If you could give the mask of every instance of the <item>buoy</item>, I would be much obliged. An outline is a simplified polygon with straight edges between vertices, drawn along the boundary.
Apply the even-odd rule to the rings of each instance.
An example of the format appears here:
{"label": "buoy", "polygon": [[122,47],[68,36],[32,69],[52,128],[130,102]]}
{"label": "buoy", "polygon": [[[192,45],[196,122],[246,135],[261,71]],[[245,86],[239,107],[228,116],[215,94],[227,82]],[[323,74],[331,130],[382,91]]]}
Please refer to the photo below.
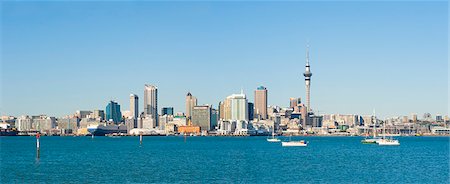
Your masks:
{"label": "buoy", "polygon": [[40,135],[39,131],[36,135],[36,144],[37,158],[40,158]]}

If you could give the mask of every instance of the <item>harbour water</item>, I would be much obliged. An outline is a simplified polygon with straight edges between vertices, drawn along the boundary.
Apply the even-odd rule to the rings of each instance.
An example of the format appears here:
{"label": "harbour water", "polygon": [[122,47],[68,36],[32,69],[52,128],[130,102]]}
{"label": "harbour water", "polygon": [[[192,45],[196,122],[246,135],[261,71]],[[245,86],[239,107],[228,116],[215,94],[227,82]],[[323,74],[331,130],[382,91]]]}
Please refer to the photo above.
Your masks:
{"label": "harbour water", "polygon": [[186,142],[183,137],[170,137],[144,137],[142,145],[139,144],[139,137],[94,137],[41,137],[41,149],[40,158],[36,159],[36,139],[32,137],[1,137],[1,161],[1,183],[449,183],[449,137],[400,137],[401,146],[388,147],[360,144],[362,137],[292,137],[293,140],[306,139],[310,144],[306,147],[281,147],[280,143],[268,143],[265,137],[187,137]]}

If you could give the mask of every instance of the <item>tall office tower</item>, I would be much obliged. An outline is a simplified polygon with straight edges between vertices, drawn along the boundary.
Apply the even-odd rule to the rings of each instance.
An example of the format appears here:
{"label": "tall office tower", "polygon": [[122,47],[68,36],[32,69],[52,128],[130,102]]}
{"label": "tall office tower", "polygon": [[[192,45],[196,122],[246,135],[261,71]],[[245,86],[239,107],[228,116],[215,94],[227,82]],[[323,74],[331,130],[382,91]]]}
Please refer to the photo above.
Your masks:
{"label": "tall office tower", "polygon": [[156,126],[160,125],[158,123],[159,118],[158,115],[158,102],[157,98],[158,90],[156,86],[152,85],[146,84],[144,90],[144,115],[146,116],[151,115],[154,121],[154,125]]}
{"label": "tall office tower", "polygon": [[130,111],[133,118],[134,124],[134,128],[137,128],[137,123],[139,115],[138,103],[139,99],[137,95],[135,94],[130,94]]}
{"label": "tall office tower", "polygon": [[191,118],[192,114],[192,110],[194,106],[197,106],[197,101],[196,97],[192,96],[192,95],[189,91],[186,96],[186,118],[189,119]]}
{"label": "tall office tower", "polygon": [[248,104],[248,117],[251,122],[254,118],[254,104],[250,102]]}
{"label": "tall office tower", "polygon": [[248,121],[248,102],[246,98],[246,95],[241,92],[241,94],[233,94],[227,97],[224,104],[225,115],[225,119],[227,120],[244,121]]}
{"label": "tall office tower", "polygon": [[263,120],[263,119],[267,119],[267,89],[265,88],[266,87],[260,86],[255,90],[255,94],[254,96],[255,100],[254,103],[255,109],[255,113],[257,118]]}
{"label": "tall office tower", "polygon": [[293,109],[294,112],[300,112],[300,110],[301,98],[290,98],[290,105],[289,107]]}
{"label": "tall office tower", "polygon": [[311,111],[310,96],[310,88],[311,78],[312,74],[310,70],[309,55],[309,44],[307,47],[306,56],[306,60],[305,73],[303,74],[305,78],[306,92],[306,102],[307,112],[309,112]]}
{"label": "tall office tower", "polygon": [[106,115],[106,120],[108,121],[112,121],[116,124],[118,124],[122,119],[122,115],[120,110],[120,106],[117,102],[113,101],[110,101],[106,107],[106,111],[105,109]]}
{"label": "tall office tower", "polygon": [[217,111],[214,109],[212,109],[211,105],[203,105],[201,106],[194,106],[191,112],[192,114],[192,125],[200,127],[202,131],[209,131],[214,129],[214,128],[217,124]]}
{"label": "tall office tower", "polygon": [[224,112],[225,108],[224,110],[224,102],[220,101],[222,102],[219,102],[218,109],[218,116],[220,120],[223,120],[224,118],[225,113]]}

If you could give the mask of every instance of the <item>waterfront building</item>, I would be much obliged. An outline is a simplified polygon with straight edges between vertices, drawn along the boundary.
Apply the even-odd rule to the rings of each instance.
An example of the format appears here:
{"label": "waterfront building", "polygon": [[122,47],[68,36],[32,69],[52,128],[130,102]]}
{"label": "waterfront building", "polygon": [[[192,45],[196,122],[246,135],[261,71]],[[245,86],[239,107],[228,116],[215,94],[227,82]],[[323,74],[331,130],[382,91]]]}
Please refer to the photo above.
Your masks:
{"label": "waterfront building", "polygon": [[311,117],[312,125],[312,127],[316,127],[316,128],[318,127],[322,127],[323,123],[322,125],[323,120],[323,116],[321,116],[315,115]]}
{"label": "waterfront building", "polygon": [[[359,117],[358,115],[348,114],[345,115],[341,114],[327,114],[322,116],[324,122],[325,121],[329,121],[337,123],[339,125],[346,125],[350,127],[354,127],[355,125],[359,125]],[[366,123],[372,121],[370,120],[371,116],[363,116],[365,124]]]}
{"label": "waterfront building", "polygon": [[54,117],[49,117],[45,115],[40,115],[38,116],[32,116],[32,129],[37,131],[44,132],[49,132],[56,127],[56,118]]}
{"label": "waterfront building", "polygon": [[418,122],[418,118],[417,114],[412,114],[412,119],[413,123],[417,123]]}
{"label": "waterfront building", "polygon": [[225,101],[227,102],[224,105],[226,117],[226,120],[232,120],[239,121],[243,120],[244,121],[248,121],[248,102],[246,98],[246,96],[241,90],[241,94],[233,94],[227,97]]}
{"label": "waterfront building", "polygon": [[178,126],[185,126],[187,125],[187,121],[185,116],[174,116],[174,117],[171,122],[172,123]]}
{"label": "waterfront building", "polygon": [[18,131],[27,131],[32,130],[32,119],[28,116],[24,115],[16,119],[15,125]]}
{"label": "waterfront building", "polygon": [[190,133],[194,134],[198,134],[202,131],[200,131],[200,127],[198,126],[192,126],[189,125],[185,126],[179,126],[177,129],[178,133],[183,134],[190,134]]}
{"label": "waterfront building", "polygon": [[158,126],[158,116],[159,118],[158,111],[158,91],[157,87],[153,85],[145,84],[144,91],[144,115],[152,117],[154,122],[155,126]]}
{"label": "waterfront building", "polygon": [[75,112],[75,116],[79,118],[85,118],[93,112],[89,111],[78,110]]}
{"label": "waterfront building", "polygon": [[125,124],[127,128],[127,134],[130,134],[130,131],[138,126],[134,123],[136,122],[134,118],[130,117],[130,118],[125,119]]}
{"label": "waterfront building", "polygon": [[173,107],[163,107],[161,110],[161,115],[174,115],[174,111]]}
{"label": "waterfront building", "polygon": [[433,118],[432,117],[431,113],[424,113],[423,118],[423,120],[429,121]]}
{"label": "waterfront building", "polygon": [[138,106],[139,98],[136,94],[130,94],[130,111],[132,116],[133,122],[133,128],[137,128],[137,123],[139,115],[139,110]]}
{"label": "waterfront building", "polygon": [[268,118],[267,109],[268,105],[268,95],[267,97],[268,92],[266,88],[264,86],[260,86],[255,90],[254,95],[255,93],[254,98],[255,98],[254,102],[256,118],[263,120]]}
{"label": "waterfront building", "polygon": [[248,117],[249,121],[252,121],[254,118],[254,104],[250,102],[248,104]]}
{"label": "waterfront building", "polygon": [[106,115],[106,120],[108,121],[112,121],[116,124],[117,124],[122,121],[122,116],[120,108],[120,106],[117,102],[113,101],[110,101],[106,107],[106,111],[105,109]]}
{"label": "waterfront building", "polygon": [[309,44],[307,47],[306,56],[306,60],[305,73],[303,74],[305,78],[306,94],[306,106],[308,114],[310,111],[311,113],[311,106],[310,95],[310,91],[311,79],[312,73],[310,69],[309,49]]}
{"label": "waterfront building", "polygon": [[71,118],[61,118],[57,120],[57,125],[58,129],[60,129],[63,134],[67,134],[76,133],[80,124],[80,120],[82,119],[75,117]]}
{"label": "waterfront building", "polygon": [[105,120],[105,111],[103,110],[95,110],[91,113],[90,117],[91,115],[91,118],[98,119],[100,121]]}
{"label": "waterfront building", "polygon": [[439,122],[443,122],[443,118],[442,115],[436,115],[436,121]]}
{"label": "waterfront building", "polygon": [[212,109],[211,105],[205,105],[201,106],[195,106],[192,110],[192,125],[201,127],[201,131],[210,131],[214,129],[217,124],[217,111],[213,109]]}
{"label": "waterfront building", "polygon": [[189,91],[186,96],[185,102],[186,108],[186,117],[187,119],[191,119],[192,113],[192,109],[193,111],[194,106],[197,106],[197,98],[193,96]]}
{"label": "waterfront building", "polygon": [[79,132],[81,128],[82,130],[83,128],[87,130],[86,128],[90,125],[95,124],[100,124],[100,120],[93,118],[84,118],[82,119],[81,119],[79,123],[79,127],[77,132]]}
{"label": "waterfront building", "polygon": [[145,115],[143,119],[142,117],[142,128],[145,129],[153,129],[157,126],[155,120],[155,118],[151,115]]}
{"label": "waterfront building", "polygon": [[408,123],[409,121],[408,116],[403,116],[402,119],[402,123]]}

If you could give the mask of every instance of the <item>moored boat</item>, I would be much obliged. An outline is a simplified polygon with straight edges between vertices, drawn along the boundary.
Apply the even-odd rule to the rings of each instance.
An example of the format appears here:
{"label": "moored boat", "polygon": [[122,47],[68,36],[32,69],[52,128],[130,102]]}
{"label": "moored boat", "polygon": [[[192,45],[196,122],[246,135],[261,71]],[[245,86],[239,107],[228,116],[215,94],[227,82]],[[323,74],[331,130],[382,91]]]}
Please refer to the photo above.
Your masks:
{"label": "moored boat", "polygon": [[273,131],[272,132],[272,137],[271,138],[267,138],[267,141],[270,142],[281,142],[281,140],[279,138],[275,137],[275,135]]}
{"label": "moored boat", "polygon": [[282,142],[282,146],[287,147],[297,146],[302,147],[306,147],[308,144],[309,143],[303,140],[299,141],[294,141]]}

